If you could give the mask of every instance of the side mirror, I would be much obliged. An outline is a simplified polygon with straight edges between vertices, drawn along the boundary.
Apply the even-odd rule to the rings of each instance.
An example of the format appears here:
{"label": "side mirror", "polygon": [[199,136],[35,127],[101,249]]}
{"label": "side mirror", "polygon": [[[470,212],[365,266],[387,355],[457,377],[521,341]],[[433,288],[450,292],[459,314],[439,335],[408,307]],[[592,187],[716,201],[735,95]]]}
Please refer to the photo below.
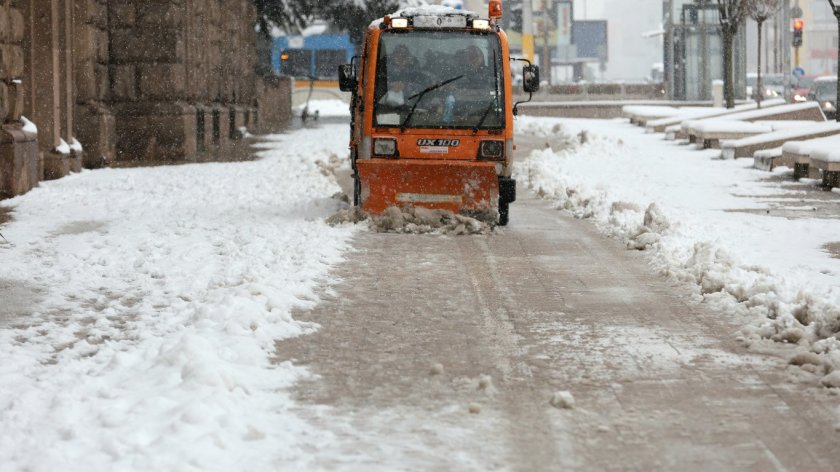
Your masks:
{"label": "side mirror", "polygon": [[523,79],[523,88],[526,93],[533,93],[538,91],[540,87],[540,75],[538,66],[529,64],[523,67],[523,71],[522,75]]}
{"label": "side mirror", "polygon": [[351,92],[355,90],[358,84],[355,75],[353,64],[343,64],[338,66],[338,71],[339,87],[342,92]]}

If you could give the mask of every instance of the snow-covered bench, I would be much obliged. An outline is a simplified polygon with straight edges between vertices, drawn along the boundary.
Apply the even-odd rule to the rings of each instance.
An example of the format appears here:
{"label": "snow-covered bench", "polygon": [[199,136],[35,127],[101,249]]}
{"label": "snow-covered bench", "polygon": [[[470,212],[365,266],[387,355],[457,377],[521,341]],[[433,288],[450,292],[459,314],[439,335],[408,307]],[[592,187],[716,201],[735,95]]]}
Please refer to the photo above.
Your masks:
{"label": "snow-covered bench", "polygon": [[[731,109],[721,108],[701,108],[681,109],[681,113],[677,115],[647,121],[646,128],[649,132],[659,133],[666,132],[669,127],[680,124],[685,121],[712,118],[722,118],[728,115],[758,109],[755,102],[738,105]],[[775,99],[762,102],[762,106],[765,108],[782,105],[786,103],[783,99]]]}
{"label": "snow-covered bench", "polygon": [[[777,165],[785,165],[794,169],[794,178],[797,179],[809,176],[811,169],[812,158],[815,153],[820,150],[826,150],[837,149],[840,145],[840,134],[802,141],[792,141],[787,143],[782,146],[783,154]],[[814,171],[818,170],[818,167],[813,167]]]}
{"label": "snow-covered bench", "polygon": [[[784,105],[747,111],[731,114],[724,117],[728,121],[744,121],[744,122],[793,120],[800,121],[825,122],[825,117],[818,103],[814,102],[807,102],[803,103]],[[679,130],[669,127],[666,131],[666,139],[687,139],[691,142],[697,142],[696,135],[692,133],[692,128],[696,128],[700,123],[717,119],[711,118],[703,120],[692,120],[686,121],[679,125]]]}
{"label": "snow-covered bench", "polygon": [[753,123],[741,121],[723,120],[714,119],[701,121],[689,128],[689,134],[695,136],[694,142],[698,144],[702,144],[703,149],[718,148],[721,140],[734,139],[738,139],[759,134],[769,133],[773,131],[772,126],[764,124]]}
{"label": "snow-covered bench", "polygon": [[825,187],[840,187],[840,150],[838,150],[837,145],[825,145],[825,144],[811,152],[810,163],[810,168],[822,171],[822,182]]}
{"label": "snow-covered bench", "polygon": [[800,129],[815,125],[812,121],[785,120],[779,121],[763,121],[749,122],[712,119],[701,121],[693,130],[698,144],[702,143],[704,149],[715,148],[720,148],[723,141],[744,139],[758,135],[766,135],[773,132]]}
{"label": "snow-covered bench", "polygon": [[667,106],[637,105],[629,105],[622,108],[622,112],[625,117],[629,119],[632,124],[637,124],[640,118],[659,118],[673,116],[680,113],[677,107]]}
{"label": "snow-covered bench", "polygon": [[771,133],[734,140],[730,140],[721,142],[722,158],[729,159],[748,157],[754,157],[756,152],[779,147],[790,141],[802,141],[840,134],[840,123],[832,122],[812,123],[806,126],[775,130]]}
{"label": "snow-covered bench", "polygon": [[754,159],[753,167],[761,170],[772,171],[774,167],[783,165],[790,167],[792,164],[784,162],[783,157],[783,151],[782,147],[776,147],[776,148],[760,150],[755,152],[753,157]]}

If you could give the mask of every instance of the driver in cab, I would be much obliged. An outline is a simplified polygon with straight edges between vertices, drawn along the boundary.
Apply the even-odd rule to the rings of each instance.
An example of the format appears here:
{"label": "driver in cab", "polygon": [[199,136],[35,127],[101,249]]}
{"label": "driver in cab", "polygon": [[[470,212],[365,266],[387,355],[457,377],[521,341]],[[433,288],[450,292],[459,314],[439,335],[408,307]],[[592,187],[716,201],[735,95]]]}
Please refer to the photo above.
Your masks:
{"label": "driver in cab", "polygon": [[422,79],[419,62],[410,52],[407,46],[403,45],[398,45],[390,55],[387,76],[388,90],[379,103],[395,106],[399,106],[405,104],[407,98],[417,93],[421,90],[420,80]]}

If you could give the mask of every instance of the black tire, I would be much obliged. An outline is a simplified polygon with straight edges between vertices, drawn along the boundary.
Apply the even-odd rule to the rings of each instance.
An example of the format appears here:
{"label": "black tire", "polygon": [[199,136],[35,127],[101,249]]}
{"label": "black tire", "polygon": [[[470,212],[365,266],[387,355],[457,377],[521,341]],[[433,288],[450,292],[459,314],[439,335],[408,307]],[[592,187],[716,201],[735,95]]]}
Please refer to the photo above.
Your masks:
{"label": "black tire", "polygon": [[499,226],[507,226],[509,219],[509,203],[500,203],[499,206],[499,223],[498,221]]}
{"label": "black tire", "polygon": [[357,207],[360,206],[360,197],[361,189],[360,180],[358,176],[354,176],[353,195],[353,205]]}

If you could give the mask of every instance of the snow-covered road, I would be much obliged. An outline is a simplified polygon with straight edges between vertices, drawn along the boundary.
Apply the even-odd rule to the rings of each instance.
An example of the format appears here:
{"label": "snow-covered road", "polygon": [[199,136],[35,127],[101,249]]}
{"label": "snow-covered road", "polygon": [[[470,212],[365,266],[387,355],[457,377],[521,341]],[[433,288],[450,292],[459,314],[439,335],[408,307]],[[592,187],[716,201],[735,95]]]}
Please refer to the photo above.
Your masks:
{"label": "snow-covered road", "polygon": [[[88,171],[52,182],[2,205],[15,208],[0,249],[0,471],[290,470],[575,469],[830,469],[839,458],[833,444],[840,428],[839,390],[820,386],[840,364],[837,331],[839,263],[821,248],[840,239],[830,200],[819,201],[821,218],[776,218],[771,213],[809,204],[810,192],[769,180],[742,161],[712,161],[710,153],[690,151],[617,121],[525,119],[518,122],[520,201],[512,206],[511,227],[476,236],[377,234],[360,225],[328,226],[323,220],[341,207],[335,169],[346,165],[347,124],[327,125],[261,139],[261,159],[252,162]],[[624,250],[624,244],[647,249],[644,253]],[[552,210],[555,205],[586,222]],[[527,195],[530,186],[543,200]]]}
{"label": "snow-covered road", "polygon": [[816,182],[796,183],[789,178],[790,171],[780,167],[773,175],[752,168],[752,159],[720,160],[717,150],[698,151],[692,146],[663,140],[662,134],[650,134],[621,120],[569,120],[526,118],[518,123],[520,133],[541,139],[554,148],[534,152],[517,166],[518,181],[577,217],[593,220],[604,233],[625,241],[629,246],[650,250],[650,262],[660,273],[693,287],[697,297],[727,316],[744,315],[749,320],[741,333],[745,343],[760,349],[774,349],[780,341],[820,356],[819,371],[831,375],[825,381],[840,384],[840,355],[840,260],[828,250],[840,240],[840,195],[819,190]]}
{"label": "snow-covered road", "polygon": [[303,373],[288,363],[272,364],[275,341],[311,331],[315,327],[291,319],[290,309],[314,304],[313,288],[341,258],[354,228],[331,228],[322,221],[339,206],[331,196],[340,190],[322,170],[331,155],[346,155],[346,124],[267,137],[260,161],[91,171],[46,183],[23,197],[2,203],[14,207],[13,220],[2,232],[13,245],[0,246],[0,288],[16,314],[0,333],[0,470],[104,470],[273,470],[302,461],[298,439],[319,434],[286,412],[291,402],[282,391]]}

